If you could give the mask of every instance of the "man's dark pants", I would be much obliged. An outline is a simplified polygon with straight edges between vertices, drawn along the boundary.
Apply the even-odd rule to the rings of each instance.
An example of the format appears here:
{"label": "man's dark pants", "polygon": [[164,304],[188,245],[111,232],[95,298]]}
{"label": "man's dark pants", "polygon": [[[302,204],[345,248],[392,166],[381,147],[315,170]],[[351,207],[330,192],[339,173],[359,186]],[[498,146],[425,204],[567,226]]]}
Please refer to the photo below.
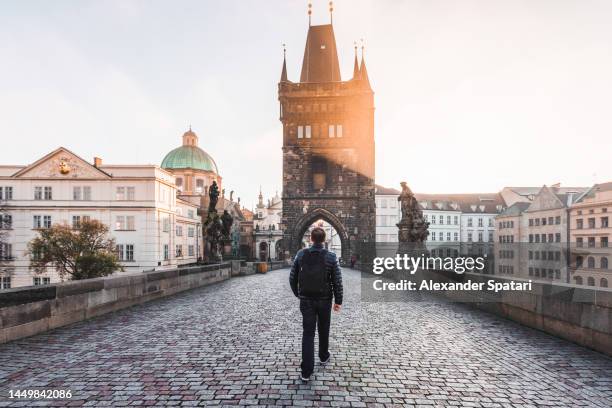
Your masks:
{"label": "man's dark pants", "polygon": [[314,346],[315,328],[318,328],[319,340],[319,356],[320,360],[325,361],[329,356],[329,336],[331,313],[332,303],[332,299],[300,299],[300,310],[303,316],[302,360],[301,367],[302,375],[308,377],[313,373],[314,367]]}

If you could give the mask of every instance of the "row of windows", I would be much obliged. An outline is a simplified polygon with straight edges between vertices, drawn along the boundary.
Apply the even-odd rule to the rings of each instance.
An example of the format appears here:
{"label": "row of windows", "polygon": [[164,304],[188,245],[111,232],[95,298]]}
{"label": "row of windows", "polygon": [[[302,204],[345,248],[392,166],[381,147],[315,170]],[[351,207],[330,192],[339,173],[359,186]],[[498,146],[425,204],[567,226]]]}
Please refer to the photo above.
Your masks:
{"label": "row of windows", "polygon": [[[438,234],[434,231],[432,231],[428,237],[428,240],[433,241],[444,241],[444,232],[438,232]],[[459,241],[459,234],[458,232],[454,232],[452,236],[452,240],[455,241]],[[446,241],[451,241],[451,232],[446,232]],[[437,239],[436,240],[436,235],[437,235]]]}
{"label": "row of windows", "polygon": [[[467,241],[469,242],[473,242],[473,234],[472,232],[468,232],[467,235]],[[483,242],[483,236],[484,232],[483,231],[479,231],[478,234],[478,242]],[[493,232],[488,232],[488,242],[493,242]]]}
{"label": "row of windows", "polygon": [[[429,215],[425,213],[424,217],[425,221],[430,221],[431,225],[435,225],[437,220],[439,225],[444,225],[444,215],[439,215],[437,218],[436,215],[431,215],[431,219],[429,219]],[[451,225],[451,220],[453,225],[458,225],[459,223],[459,217],[454,215],[451,219],[451,215],[447,215],[446,218],[446,223],[447,225]],[[482,224],[482,220],[481,218],[481,222]],[[470,223],[471,225],[471,220]]]}
{"label": "row of windows", "polygon": [[[74,186],[72,192],[72,199],[75,201],[92,201],[92,190],[91,186]],[[53,186],[34,186],[34,200],[40,201],[44,200],[46,201],[53,200]],[[116,188],[115,199],[123,201],[131,201],[135,200],[135,187],[131,186],[121,186]],[[0,200],[13,200],[13,187],[0,187]]]}
{"label": "row of windows", "polygon": [[[116,252],[119,260],[129,262],[134,261],[135,248],[134,244],[116,244]],[[12,245],[4,243],[0,247],[0,259],[8,260],[13,259],[12,252]],[[183,257],[183,245],[177,244],[175,250],[175,257]],[[195,245],[188,245],[188,256],[195,256]],[[167,245],[164,246],[164,259],[167,260],[169,255]],[[35,259],[40,258],[40,254],[32,254],[32,258]]]}
{"label": "row of windows", "polygon": [[[608,280],[605,278],[601,278],[600,281],[600,287],[608,287]],[[579,285],[583,285],[583,278],[580,276],[576,276],[574,279],[576,284]],[[588,277],[587,280],[587,285],[590,286],[595,286],[595,279],[592,277]]]}
{"label": "row of windows", "polygon": [[[602,208],[601,211],[602,213],[606,213],[608,212],[607,210],[609,209],[605,208]],[[577,213],[577,215],[581,215],[583,214],[582,210],[578,210]],[[594,209],[589,209],[589,214],[594,214]]]}
{"label": "row of windows", "polygon": [[[184,256],[183,251],[183,245],[179,244],[175,245],[175,258],[180,258]],[[169,246],[168,244],[164,244],[163,249],[163,254],[164,260],[168,261],[170,257]],[[195,246],[193,245],[188,245],[187,250],[188,248],[188,254],[187,256],[191,257],[195,256]]]}
{"label": "row of windows", "polygon": [[[590,269],[593,269],[597,267],[596,265],[596,261],[595,257],[591,256],[590,255],[587,259],[587,263],[586,267]],[[602,257],[600,258],[599,267],[601,269],[608,269],[609,265],[609,262],[607,257]],[[584,258],[581,256],[577,256],[576,259],[576,268],[580,268],[584,267]]]}
{"label": "row of windows", "polygon": [[514,241],[514,235],[501,235],[498,237],[500,243],[513,243]]}
{"label": "row of windows", "polygon": [[327,126],[327,134],[325,134],[323,125],[319,127],[318,125],[314,125],[315,127],[313,132],[313,125],[297,125],[297,138],[301,139],[305,138],[308,139],[312,138],[314,133],[314,137],[318,137],[341,138],[343,137],[343,126],[340,124],[331,124]]}
{"label": "row of windows", "polygon": [[[601,248],[605,248],[609,247],[609,242],[608,237],[600,237],[600,246]],[[588,247],[592,248],[596,247],[596,237],[587,237],[587,241]],[[584,238],[582,237],[577,237],[576,240],[576,246],[579,247],[584,247]]]}
{"label": "row of windows", "polygon": [[[120,231],[135,231],[135,216],[124,216],[120,215],[115,217],[115,230]],[[33,215],[33,221],[32,228],[37,229],[50,228],[52,225],[52,215]],[[82,222],[86,222],[91,220],[91,217],[87,215],[72,215],[72,228],[77,229],[81,227]],[[11,229],[13,220],[11,214],[0,215],[0,228],[5,229]],[[169,232],[170,219],[165,217],[162,221],[164,226],[164,232]],[[188,227],[187,232],[187,237],[195,237],[195,227]],[[177,224],[176,229],[176,236],[183,236],[183,227]]]}
{"label": "row of windows", "polygon": [[559,251],[528,251],[528,258],[531,260],[537,260],[560,261],[561,256],[561,252]]}
{"label": "row of windows", "polygon": [[397,208],[397,200],[395,199],[388,199],[382,198],[376,200],[376,204],[377,208]]}
{"label": "row of windows", "polygon": [[548,234],[529,234],[529,242],[532,243],[540,243],[540,242],[544,243],[549,242],[549,243],[556,242],[561,242],[561,234],[559,233],[555,233],[554,235],[550,233]]}
{"label": "row of windows", "polygon": [[550,217],[534,218],[530,218],[528,222],[529,222],[529,226],[538,226],[543,225],[541,226],[550,225],[560,225],[561,223],[561,219],[560,215],[555,217]]}
{"label": "row of windows", "polygon": [[502,274],[514,274],[514,267],[511,265],[499,265],[498,268],[499,273]]}
{"label": "row of windows", "polygon": [[499,228],[500,230],[506,228],[514,228],[514,221],[512,220],[508,221],[503,221],[499,223]]}
{"label": "row of windows", "polygon": [[529,276],[533,276],[538,277],[552,279],[560,279],[560,270],[558,269],[541,268],[535,267],[529,267]]}
{"label": "row of windows", "polygon": [[[468,227],[472,227],[473,225],[473,221],[472,217],[469,217],[467,220],[467,225]],[[493,218],[489,218],[488,221],[488,227],[492,227],[494,226],[494,222]],[[483,227],[483,218],[479,218],[477,219],[478,223],[477,227]]]}
{"label": "row of windows", "polygon": [[333,112],[335,111],[340,112],[344,111],[344,104],[334,103],[315,103],[306,105],[298,104],[287,104],[287,112],[296,112],[300,113],[303,112],[308,113],[312,112],[316,113],[321,112]]}
{"label": "row of windows", "polygon": [[[608,228],[609,226],[609,219],[606,215],[606,217],[600,217],[600,227],[598,228]],[[587,219],[589,229],[593,229],[597,228],[596,225],[596,218],[592,217]],[[576,219],[576,228],[579,229],[583,229],[584,227],[584,219]]]}

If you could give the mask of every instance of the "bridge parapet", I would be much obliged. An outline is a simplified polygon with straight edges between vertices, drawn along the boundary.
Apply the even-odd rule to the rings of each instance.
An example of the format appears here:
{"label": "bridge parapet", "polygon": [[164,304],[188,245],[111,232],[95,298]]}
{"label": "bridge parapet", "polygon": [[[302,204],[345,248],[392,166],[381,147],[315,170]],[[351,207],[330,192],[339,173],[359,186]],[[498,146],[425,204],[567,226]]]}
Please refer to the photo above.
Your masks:
{"label": "bridge parapet", "polygon": [[198,287],[204,286],[230,278],[232,274],[230,262],[219,264],[131,274],[121,274],[109,277],[66,282],[41,286],[11,289],[0,292],[0,344],[25,337],[115,311]]}
{"label": "bridge parapet", "polygon": [[[456,274],[452,272],[444,272],[429,270],[421,270],[409,280],[420,281],[425,280],[442,285],[454,282],[470,281],[475,284],[481,284],[484,290],[443,290],[430,292],[452,301],[467,304],[514,321],[523,325],[534,328],[612,356],[612,288],[608,288],[581,286],[559,282],[533,281],[525,279],[495,275],[475,273]],[[371,269],[364,269],[362,276],[362,296],[369,296],[373,299],[377,299],[371,284],[376,277],[370,274]],[[504,284],[532,282],[529,290],[504,290],[496,291],[488,287],[488,281]],[[399,271],[385,272],[386,277],[398,281],[407,278],[406,274]]]}

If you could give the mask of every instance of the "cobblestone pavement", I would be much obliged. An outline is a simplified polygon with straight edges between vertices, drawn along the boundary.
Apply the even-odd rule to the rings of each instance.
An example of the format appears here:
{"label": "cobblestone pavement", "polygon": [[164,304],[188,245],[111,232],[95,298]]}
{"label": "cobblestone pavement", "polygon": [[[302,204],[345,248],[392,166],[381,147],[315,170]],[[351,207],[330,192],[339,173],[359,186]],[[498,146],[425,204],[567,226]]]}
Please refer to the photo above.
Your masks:
{"label": "cobblestone pavement", "polygon": [[[360,280],[358,272],[345,270],[345,305],[342,313],[333,315],[331,344],[332,360],[325,368],[318,366],[310,383],[303,385],[298,378],[301,318],[296,299],[290,294],[287,269],[266,274],[238,278],[0,346],[0,406],[66,405],[71,406],[166,406],[261,405],[363,407],[368,406],[468,406],[472,407],[579,406],[612,406],[612,359],[559,339],[470,308],[433,299],[396,303],[360,303]],[[20,390],[33,388],[72,390],[72,399],[63,401],[8,401],[8,389]]]}

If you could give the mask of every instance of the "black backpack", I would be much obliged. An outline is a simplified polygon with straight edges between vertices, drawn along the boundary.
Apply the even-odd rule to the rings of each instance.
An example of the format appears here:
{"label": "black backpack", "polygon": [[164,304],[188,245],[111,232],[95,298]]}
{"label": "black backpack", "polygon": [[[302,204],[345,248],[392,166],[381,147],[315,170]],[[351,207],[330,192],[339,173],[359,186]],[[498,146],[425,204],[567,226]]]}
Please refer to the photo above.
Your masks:
{"label": "black backpack", "polygon": [[299,292],[300,296],[315,298],[322,298],[329,295],[329,283],[328,272],[325,260],[327,252],[325,249],[318,251],[312,251],[305,249],[301,261],[301,269],[298,276]]}

